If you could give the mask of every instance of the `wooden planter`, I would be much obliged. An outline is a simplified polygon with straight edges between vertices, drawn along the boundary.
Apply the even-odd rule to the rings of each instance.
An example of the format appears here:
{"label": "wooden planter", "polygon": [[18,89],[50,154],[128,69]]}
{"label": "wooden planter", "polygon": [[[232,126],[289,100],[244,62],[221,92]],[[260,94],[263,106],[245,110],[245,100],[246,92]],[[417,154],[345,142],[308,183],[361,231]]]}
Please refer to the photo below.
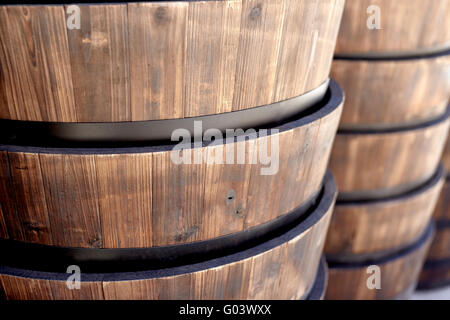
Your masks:
{"label": "wooden planter", "polygon": [[4,6],[0,7],[0,70],[0,94],[3,106],[0,112],[0,119],[60,122],[115,122],[172,119],[230,112],[265,105],[295,97],[316,88],[327,80],[345,0],[278,0],[268,1],[246,0],[227,0],[223,1],[178,1],[102,4],[80,4],[80,29],[67,29],[66,22],[74,13],[65,14],[69,7],[62,5],[34,6],[30,5]]}
{"label": "wooden planter", "polygon": [[[195,242],[226,236],[233,238],[233,233],[251,229],[280,218],[314,200],[320,189],[342,108],[342,92],[335,82],[331,82],[328,98],[312,112],[271,128],[268,136],[252,136],[243,141],[183,150],[185,155],[190,154],[191,164],[175,164],[172,159],[174,145],[128,148],[103,149],[59,148],[1,145],[0,192],[3,219],[3,237],[7,233],[9,239],[58,246],[104,248],[126,248],[163,246]],[[275,155],[272,162],[274,172],[260,171],[270,166],[261,163],[260,154],[266,143],[274,155],[279,152],[277,173]],[[225,151],[234,151],[234,164],[220,164],[220,156],[226,159]],[[245,164],[239,164],[236,154],[245,147]],[[202,164],[195,164],[195,155],[201,155]],[[258,160],[252,165],[250,159]]]}
{"label": "wooden planter", "polygon": [[[432,224],[416,243],[408,248],[398,253],[368,263],[346,264],[329,264],[329,278],[327,292],[325,298],[329,300],[373,300],[396,299],[406,299],[410,293],[414,290],[426,255],[427,250],[432,239],[433,233]],[[369,289],[367,285],[368,279],[375,274],[368,267],[374,265],[380,267],[381,285],[381,289]]]}
{"label": "wooden planter", "polygon": [[409,191],[423,184],[433,176],[437,169],[447,136],[449,125],[449,109],[446,114],[438,119],[405,129],[354,131],[339,131],[332,152],[330,162],[330,168],[335,174],[340,193],[339,200],[355,200],[376,199],[399,195]]}
{"label": "wooden planter", "polygon": [[437,55],[413,59],[369,60],[360,59],[353,60],[335,59],[332,68],[332,75],[344,89],[346,97],[345,106],[340,125],[341,129],[378,129],[411,126],[437,118],[445,113],[450,93],[450,50]]}
{"label": "wooden planter", "polygon": [[[450,1],[444,0],[423,1],[419,0],[353,0],[346,3],[336,49],[337,54],[356,55],[402,55],[440,50],[450,47]],[[368,29],[367,22],[374,12],[371,5],[376,5],[380,9],[381,29]]]}
{"label": "wooden planter", "polygon": [[348,262],[370,260],[394,252],[411,245],[423,234],[429,223],[444,181],[444,171],[442,166],[432,179],[414,191],[392,198],[368,201],[340,202],[336,203],[335,210],[330,225],[324,250],[329,261]]}
{"label": "wooden planter", "polygon": [[[16,266],[10,261],[0,268],[0,276],[5,298],[10,299],[298,299],[307,297],[313,285],[320,261],[326,233],[330,220],[337,191],[330,173],[325,180],[323,190],[317,204],[308,215],[282,234],[248,249],[214,259],[183,266],[138,272],[106,273],[102,274],[82,273],[80,290],[70,290],[65,286],[68,274],[40,271],[25,270]],[[39,260],[32,259],[28,262],[38,267]],[[63,271],[66,267],[62,264],[59,269]],[[58,263],[58,259],[54,257],[54,265]],[[84,268],[81,263],[80,268]]]}

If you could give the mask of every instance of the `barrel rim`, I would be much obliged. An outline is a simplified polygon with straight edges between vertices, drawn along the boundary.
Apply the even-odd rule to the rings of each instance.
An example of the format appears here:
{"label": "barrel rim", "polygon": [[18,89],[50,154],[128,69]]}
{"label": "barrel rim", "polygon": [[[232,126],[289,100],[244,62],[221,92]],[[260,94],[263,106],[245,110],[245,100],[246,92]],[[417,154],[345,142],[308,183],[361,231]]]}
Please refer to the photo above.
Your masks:
{"label": "barrel rim", "polygon": [[[29,153],[46,154],[73,154],[77,155],[116,154],[129,154],[154,153],[171,151],[177,144],[172,142],[172,144],[143,146],[137,147],[87,148],[50,147],[27,146],[0,144],[0,151]],[[343,108],[344,95],[343,91],[337,82],[330,78],[328,92],[322,106],[308,114],[292,120],[287,121],[269,129],[266,136],[269,137],[275,134],[279,134],[297,128],[303,127],[320,121],[327,116]],[[225,145],[238,142],[238,138],[236,136],[233,141],[225,139],[215,141],[216,144],[221,144]],[[256,135],[247,136],[246,140],[252,141],[263,137],[258,131]],[[204,143],[200,146],[191,143],[191,149],[204,148],[209,147]]]}

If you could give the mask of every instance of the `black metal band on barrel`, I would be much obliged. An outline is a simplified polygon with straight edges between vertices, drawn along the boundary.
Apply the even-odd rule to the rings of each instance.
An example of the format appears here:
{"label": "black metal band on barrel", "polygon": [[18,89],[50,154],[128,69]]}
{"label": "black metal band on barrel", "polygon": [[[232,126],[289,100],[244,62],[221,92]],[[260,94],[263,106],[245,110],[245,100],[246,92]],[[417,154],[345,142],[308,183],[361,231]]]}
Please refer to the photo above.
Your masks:
{"label": "black metal band on barrel", "polygon": [[340,53],[335,55],[333,59],[339,60],[362,61],[371,61],[375,62],[380,61],[402,61],[424,59],[430,59],[437,58],[443,56],[450,55],[450,43],[446,43],[438,46],[431,47],[408,51],[390,52],[389,51],[383,52],[370,52]]}
{"label": "black metal band on barrel", "polygon": [[193,138],[197,133],[193,130],[195,122],[201,122],[202,134],[209,129],[217,129],[224,133],[227,129],[239,129],[258,128],[276,123],[280,123],[300,114],[320,103],[326,95],[329,84],[329,79],[317,88],[297,97],[268,105],[237,111],[211,115],[177,119],[125,122],[74,123],[54,122],[24,121],[0,119],[0,132],[7,144],[16,141],[38,140],[50,143],[58,141],[80,143],[117,143],[171,141],[172,133],[178,129],[187,129]]}
{"label": "black metal band on barrel", "polygon": [[[165,247],[156,254],[155,248],[145,249],[119,249],[112,251],[108,249],[90,249],[58,248],[42,245],[38,251],[36,245],[28,244],[22,244],[12,247],[13,243],[7,240],[2,244],[0,274],[4,274],[29,278],[59,280],[67,281],[66,268],[73,263],[79,266],[83,275],[80,281],[121,281],[167,277],[190,273],[198,272],[202,270],[214,268],[244,260],[271,250],[288,242],[302,234],[318,223],[327,213],[333,205],[337,192],[336,184],[331,173],[327,172],[323,185],[323,189],[315,205],[305,212],[300,211],[291,213],[282,223],[288,223],[278,227],[279,221],[275,223],[276,227],[267,234],[259,237],[258,241],[254,241],[244,244],[237,244],[232,248],[217,251],[213,254],[208,254],[212,242],[207,241],[201,244],[201,250],[192,248],[192,243],[181,246],[182,250],[175,252],[183,255],[174,260],[173,251]],[[91,263],[73,255],[75,250],[89,258],[99,258]],[[184,250],[195,251],[190,257],[186,257]],[[261,234],[268,230],[260,230]]]}

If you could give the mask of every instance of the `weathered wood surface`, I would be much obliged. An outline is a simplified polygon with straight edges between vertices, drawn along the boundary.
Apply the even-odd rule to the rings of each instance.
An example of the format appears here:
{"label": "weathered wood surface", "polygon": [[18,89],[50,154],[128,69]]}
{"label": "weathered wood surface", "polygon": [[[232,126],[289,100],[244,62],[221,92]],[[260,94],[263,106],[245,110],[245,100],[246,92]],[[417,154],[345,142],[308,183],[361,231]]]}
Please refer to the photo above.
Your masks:
{"label": "weathered wood surface", "polygon": [[355,259],[358,255],[367,257],[371,255],[399,250],[412,244],[422,235],[429,224],[436,204],[444,182],[444,174],[443,169],[429,182],[412,192],[388,199],[382,199],[373,201],[353,202],[338,202],[335,207],[326,242],[324,251],[330,259],[336,258],[340,261]]}
{"label": "weathered wood surface", "polygon": [[387,61],[343,60],[338,59],[334,60],[331,73],[333,78],[343,87],[346,95],[346,101],[340,125],[341,128],[355,129],[380,128],[390,128],[398,126],[406,127],[415,124],[437,118],[445,113],[450,95],[450,51],[446,54],[437,57]]}
{"label": "weathered wood surface", "polygon": [[[327,165],[342,108],[342,95],[336,91],[334,97],[312,114],[280,125],[267,137],[262,136],[232,143],[182,150],[186,154],[191,151],[191,163],[175,164],[171,158],[173,146],[133,148],[131,152],[126,149],[56,149],[2,146],[0,168],[0,192],[2,212],[10,239],[59,246],[105,248],[148,247],[192,242],[215,238],[255,227],[291,212],[318,193]],[[270,166],[261,160],[265,149],[270,159],[274,174],[263,175],[261,170]],[[232,164],[226,164],[227,152],[233,151]],[[204,159],[195,165],[195,155],[200,155]],[[239,154],[246,158],[239,162]]]}
{"label": "weathered wood surface", "polygon": [[69,290],[66,286],[67,274],[37,272],[6,268],[0,269],[0,278],[6,299],[186,299],[295,299],[306,298],[313,285],[320,261],[324,243],[337,192],[333,180],[325,182],[324,194],[314,211],[302,222],[282,235],[257,246],[231,255],[193,265],[176,268],[134,273],[116,274],[82,274],[81,290]]}
{"label": "weathered wood surface", "polygon": [[366,197],[392,196],[415,188],[429,180],[436,171],[444,148],[450,123],[447,115],[438,120],[409,129],[386,131],[373,131],[360,133],[347,131],[337,134],[330,159],[330,168],[336,177],[340,193],[350,195],[354,194]]}
{"label": "weathered wood surface", "polygon": [[[393,299],[407,291],[412,286],[417,282],[433,233],[429,231],[412,247],[398,254],[395,254],[380,260],[376,260],[366,264],[348,265],[343,265],[337,266],[329,265],[329,278],[326,296],[326,300],[378,300]],[[380,290],[369,289],[366,283],[374,284],[374,271],[367,268],[372,265],[380,267]]]}
{"label": "weathered wood surface", "polygon": [[80,4],[80,29],[68,29],[65,22],[71,15],[65,13],[67,6],[60,5],[32,6],[1,6],[0,11],[0,99],[3,106],[0,112],[0,119],[65,122],[108,122],[179,118],[236,111],[269,104],[298,96],[317,87],[328,79],[335,43],[345,0],[278,0],[268,1],[246,0],[220,1],[147,2],[122,4]]}
{"label": "weathered wood surface", "polygon": [[[336,49],[336,53],[343,54],[374,53],[402,53],[427,49],[438,49],[444,46],[450,47],[450,0],[434,0],[430,1],[416,0],[350,0],[346,2]],[[371,18],[375,13],[371,5],[377,6],[380,11],[380,29],[371,29],[367,28],[367,22],[373,22]]]}

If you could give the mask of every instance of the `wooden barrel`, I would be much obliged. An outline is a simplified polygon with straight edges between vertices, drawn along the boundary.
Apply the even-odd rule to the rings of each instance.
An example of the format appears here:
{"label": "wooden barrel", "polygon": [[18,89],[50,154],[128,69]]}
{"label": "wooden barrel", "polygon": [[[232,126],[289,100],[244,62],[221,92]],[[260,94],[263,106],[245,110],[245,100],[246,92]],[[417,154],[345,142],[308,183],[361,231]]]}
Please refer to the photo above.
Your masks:
{"label": "wooden barrel", "polygon": [[[332,81],[327,99],[312,111],[270,128],[267,135],[257,133],[234,138],[228,142],[219,139],[202,146],[188,144],[187,149],[174,151],[174,144],[143,147],[105,148],[54,148],[39,146],[0,145],[0,195],[3,218],[3,229],[10,239],[57,246],[103,248],[129,248],[167,246],[201,241],[226,236],[263,225],[296,210],[315,199],[319,193],[341,112],[343,99],[342,92],[336,83]],[[263,149],[274,156],[267,164],[261,162]],[[174,156],[183,157],[178,164],[173,161]],[[231,153],[232,162],[225,161]],[[238,155],[246,159],[237,160]]]}
{"label": "wooden barrel", "polygon": [[412,126],[422,122],[430,121],[441,116],[445,113],[450,95],[450,50],[440,54],[416,58],[378,59],[335,59],[332,68],[332,75],[344,89],[346,97],[345,106],[339,128],[358,130],[391,128]]}
{"label": "wooden barrel", "polygon": [[337,54],[348,55],[396,55],[419,54],[425,52],[440,50],[450,47],[450,0],[442,0],[425,1],[421,0],[355,0],[346,2],[336,49]]}
{"label": "wooden barrel", "polygon": [[[335,183],[331,174],[327,174],[320,197],[307,216],[295,221],[289,229],[285,230],[278,235],[244,250],[236,247],[234,253],[204,261],[198,261],[192,264],[154,270],[118,272],[106,273],[89,273],[86,262],[76,261],[81,271],[81,282],[79,290],[69,290],[65,283],[70,274],[59,272],[49,272],[45,270],[38,270],[41,261],[32,258],[25,262],[27,269],[20,265],[16,265],[14,260],[22,254],[18,252],[3,260],[3,264],[0,268],[0,278],[4,294],[7,299],[186,299],[295,299],[306,298],[311,291],[319,265],[322,251],[337,192]],[[64,271],[68,266],[60,262],[56,256],[47,256],[53,260],[51,266]],[[201,254],[196,258],[201,260]]]}
{"label": "wooden barrel", "polygon": [[378,257],[393,253],[413,244],[422,235],[429,224],[444,181],[444,171],[442,166],[431,180],[413,191],[394,197],[382,199],[365,201],[338,201],[331,221],[324,250],[329,261],[338,262],[349,262],[373,260]]}
{"label": "wooden barrel", "polygon": [[0,73],[0,95],[3,107],[0,111],[0,119],[54,122],[121,122],[184,118],[231,112],[271,104],[301,95],[318,87],[328,79],[334,48],[345,0],[310,1],[306,0],[226,0],[222,1],[160,1],[133,3],[81,4],[75,7],[67,5],[29,5],[1,6],[0,11],[0,69],[6,71]]}
{"label": "wooden barrel", "polygon": [[[433,228],[430,224],[426,231],[416,243],[409,247],[397,253],[373,261],[349,264],[335,264],[329,263],[329,278],[326,296],[326,300],[373,300],[396,299],[407,299],[414,289],[416,285],[428,248],[433,236]],[[379,274],[379,289],[376,288],[377,283],[375,279]]]}
{"label": "wooden barrel", "polygon": [[340,192],[339,199],[344,200],[361,200],[395,196],[411,190],[423,184],[433,176],[437,169],[446,140],[450,122],[449,122],[450,107],[445,115],[435,120],[420,124],[413,127],[379,130],[368,130],[364,131],[342,130],[338,131],[332,151],[330,162],[330,168],[335,174]]}

